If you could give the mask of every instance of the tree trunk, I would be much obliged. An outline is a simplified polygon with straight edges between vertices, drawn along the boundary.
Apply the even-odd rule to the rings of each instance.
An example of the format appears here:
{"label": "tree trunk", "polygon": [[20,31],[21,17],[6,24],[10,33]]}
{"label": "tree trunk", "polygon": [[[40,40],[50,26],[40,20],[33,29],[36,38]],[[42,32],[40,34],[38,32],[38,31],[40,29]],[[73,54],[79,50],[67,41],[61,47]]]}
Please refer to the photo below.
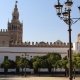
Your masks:
{"label": "tree trunk", "polygon": [[51,73],[51,68],[48,68],[49,73]]}
{"label": "tree trunk", "polygon": [[65,75],[66,77],[69,76],[68,73],[69,72],[67,67],[66,69],[65,67]]}
{"label": "tree trunk", "polygon": [[8,70],[7,68],[4,68],[4,72],[5,74],[9,71]]}
{"label": "tree trunk", "polygon": [[34,73],[38,73],[38,69],[34,69]]}
{"label": "tree trunk", "polygon": [[19,68],[16,68],[16,72],[18,75],[19,71]]}

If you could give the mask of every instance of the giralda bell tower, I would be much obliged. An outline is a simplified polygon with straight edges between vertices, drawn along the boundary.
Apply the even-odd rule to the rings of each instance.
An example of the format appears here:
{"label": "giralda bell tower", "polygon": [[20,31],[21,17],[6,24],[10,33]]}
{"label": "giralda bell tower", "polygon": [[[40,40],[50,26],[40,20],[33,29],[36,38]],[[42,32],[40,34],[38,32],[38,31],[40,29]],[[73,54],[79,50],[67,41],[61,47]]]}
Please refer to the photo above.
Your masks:
{"label": "giralda bell tower", "polygon": [[17,7],[17,3],[19,2],[16,1],[14,9],[12,14],[12,18],[11,22],[8,22],[8,28],[9,36],[10,40],[9,38],[10,43],[21,43],[22,41],[22,39],[23,35],[22,37],[23,33],[23,23],[20,22],[19,17],[19,12]]}

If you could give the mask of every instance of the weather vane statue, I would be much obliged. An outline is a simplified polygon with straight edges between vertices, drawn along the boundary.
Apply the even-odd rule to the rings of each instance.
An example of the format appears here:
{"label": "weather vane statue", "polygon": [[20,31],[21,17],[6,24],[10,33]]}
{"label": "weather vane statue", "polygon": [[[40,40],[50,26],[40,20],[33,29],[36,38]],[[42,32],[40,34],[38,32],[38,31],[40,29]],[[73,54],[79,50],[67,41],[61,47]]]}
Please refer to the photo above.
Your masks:
{"label": "weather vane statue", "polygon": [[16,5],[18,2],[19,1],[16,1]]}

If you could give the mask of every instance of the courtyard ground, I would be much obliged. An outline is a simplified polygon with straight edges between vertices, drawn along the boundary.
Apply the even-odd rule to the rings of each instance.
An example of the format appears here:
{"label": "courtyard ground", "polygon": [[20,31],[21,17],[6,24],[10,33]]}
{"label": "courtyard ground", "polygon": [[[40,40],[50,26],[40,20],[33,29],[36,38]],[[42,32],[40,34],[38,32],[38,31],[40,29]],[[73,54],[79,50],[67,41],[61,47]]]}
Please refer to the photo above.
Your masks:
{"label": "courtyard ground", "polygon": [[[0,80],[69,80],[68,76],[67,78],[65,77],[39,77],[33,76],[21,77],[15,76],[13,77],[1,77]],[[80,77],[75,77],[77,78],[73,79],[74,80],[80,80]]]}

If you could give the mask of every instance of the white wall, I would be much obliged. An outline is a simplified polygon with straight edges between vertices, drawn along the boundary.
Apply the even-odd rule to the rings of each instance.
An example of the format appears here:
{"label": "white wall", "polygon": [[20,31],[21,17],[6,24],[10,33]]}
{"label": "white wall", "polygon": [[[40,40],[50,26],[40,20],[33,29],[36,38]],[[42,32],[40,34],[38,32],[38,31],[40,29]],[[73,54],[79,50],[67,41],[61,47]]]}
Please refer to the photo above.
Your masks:
{"label": "white wall", "polygon": [[15,60],[16,56],[22,56],[23,54],[24,58],[26,53],[26,58],[29,59],[30,59],[35,56],[41,56],[45,55],[50,52],[56,52],[60,53],[62,57],[66,56],[67,54],[67,52],[68,48],[60,48],[46,47],[48,48],[44,47],[0,47],[0,63],[4,60],[4,56],[8,56],[9,59],[14,60]]}
{"label": "white wall", "polygon": [[80,43],[79,42],[75,42],[74,44],[73,42],[73,50],[76,52],[80,52]]}

